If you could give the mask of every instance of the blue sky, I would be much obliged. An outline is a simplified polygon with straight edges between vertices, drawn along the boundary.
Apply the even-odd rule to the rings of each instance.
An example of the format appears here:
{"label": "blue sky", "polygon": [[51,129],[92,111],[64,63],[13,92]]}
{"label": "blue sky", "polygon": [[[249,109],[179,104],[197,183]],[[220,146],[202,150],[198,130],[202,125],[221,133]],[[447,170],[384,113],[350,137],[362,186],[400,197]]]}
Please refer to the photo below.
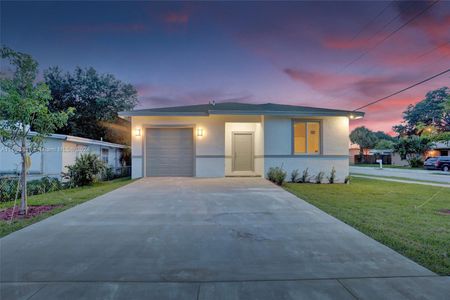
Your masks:
{"label": "blue sky", "polygon": [[[2,1],[1,6],[1,43],[17,50],[31,54],[40,64],[41,71],[53,65],[70,71],[76,66],[86,67],[91,66],[102,72],[113,73],[117,78],[136,85],[140,100],[139,108],[178,105],[228,100],[255,103],[269,102],[352,109],[421,80],[450,67],[450,2],[442,0],[408,25],[372,50],[368,51],[397,28],[428,6],[431,2],[282,2],[225,2],[221,3],[159,2],[12,2]],[[363,124],[373,129],[390,131],[392,125],[401,121],[401,113],[407,106],[421,100],[427,91],[450,84],[449,77],[444,76],[389,100],[368,108],[366,118],[353,122],[352,127]],[[347,67],[344,66],[366,52],[364,56]]]}

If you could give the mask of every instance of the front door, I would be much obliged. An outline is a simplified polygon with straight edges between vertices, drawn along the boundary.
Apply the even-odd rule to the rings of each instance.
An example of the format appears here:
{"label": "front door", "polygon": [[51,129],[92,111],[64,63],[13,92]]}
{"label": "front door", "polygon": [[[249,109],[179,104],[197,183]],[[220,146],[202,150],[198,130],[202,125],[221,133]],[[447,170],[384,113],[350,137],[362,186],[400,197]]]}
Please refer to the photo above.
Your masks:
{"label": "front door", "polygon": [[254,171],[254,142],[253,133],[243,132],[233,132],[233,158],[232,171]]}

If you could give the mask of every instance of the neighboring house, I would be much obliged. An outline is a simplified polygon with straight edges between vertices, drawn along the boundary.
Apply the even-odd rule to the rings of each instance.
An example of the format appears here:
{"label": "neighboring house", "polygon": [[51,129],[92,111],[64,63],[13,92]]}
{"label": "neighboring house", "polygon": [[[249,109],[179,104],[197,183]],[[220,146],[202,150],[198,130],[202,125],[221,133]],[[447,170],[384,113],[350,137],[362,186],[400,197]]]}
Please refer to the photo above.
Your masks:
{"label": "neighboring house", "polygon": [[338,180],[342,182],[349,173],[348,145],[349,141],[349,118],[361,118],[365,114],[360,112],[275,104],[212,103],[197,105],[137,110],[119,113],[120,116],[131,118],[132,126],[132,178],[148,176],[185,176],[208,177],[241,176],[265,176],[269,168],[279,166],[289,173],[295,169],[303,170],[307,168],[312,175],[322,171],[328,174],[335,166]]}
{"label": "neighboring house", "polygon": [[[124,148],[128,146],[73,136],[58,134],[52,134],[44,138],[42,150],[31,155],[30,180],[39,178],[43,176],[48,176],[61,178],[61,173],[67,171],[66,166],[74,164],[76,157],[84,153],[95,153],[112,168],[116,170],[121,167],[120,159]],[[20,169],[21,158],[19,154],[14,154],[11,150],[0,144],[0,175],[16,174]]]}
{"label": "neighboring house", "polygon": [[450,141],[446,142],[437,142],[435,143],[431,146],[431,150],[427,152],[425,156],[427,157],[444,156],[449,156],[450,154]]}

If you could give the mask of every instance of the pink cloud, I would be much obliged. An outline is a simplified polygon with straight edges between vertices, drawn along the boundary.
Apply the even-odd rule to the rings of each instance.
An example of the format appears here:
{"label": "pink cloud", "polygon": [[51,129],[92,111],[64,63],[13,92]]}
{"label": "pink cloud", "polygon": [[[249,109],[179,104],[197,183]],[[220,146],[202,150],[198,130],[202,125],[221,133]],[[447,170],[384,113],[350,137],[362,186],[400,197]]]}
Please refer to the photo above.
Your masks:
{"label": "pink cloud", "polygon": [[186,24],[188,23],[190,18],[190,14],[186,11],[181,11],[179,12],[171,12],[167,13],[164,17],[164,21],[171,24]]}

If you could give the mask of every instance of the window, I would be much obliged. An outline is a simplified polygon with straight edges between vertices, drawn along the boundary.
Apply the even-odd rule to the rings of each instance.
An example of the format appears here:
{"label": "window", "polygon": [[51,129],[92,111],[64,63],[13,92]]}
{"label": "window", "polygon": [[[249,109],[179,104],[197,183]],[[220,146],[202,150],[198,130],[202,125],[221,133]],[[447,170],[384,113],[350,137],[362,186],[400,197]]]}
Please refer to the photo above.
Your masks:
{"label": "window", "polygon": [[320,122],[316,121],[295,121],[293,127],[294,125],[294,154],[320,154],[321,149],[320,140]]}
{"label": "window", "polygon": [[101,157],[102,161],[106,163],[106,165],[107,163],[108,165],[109,149],[104,149],[104,147],[101,151]]}

